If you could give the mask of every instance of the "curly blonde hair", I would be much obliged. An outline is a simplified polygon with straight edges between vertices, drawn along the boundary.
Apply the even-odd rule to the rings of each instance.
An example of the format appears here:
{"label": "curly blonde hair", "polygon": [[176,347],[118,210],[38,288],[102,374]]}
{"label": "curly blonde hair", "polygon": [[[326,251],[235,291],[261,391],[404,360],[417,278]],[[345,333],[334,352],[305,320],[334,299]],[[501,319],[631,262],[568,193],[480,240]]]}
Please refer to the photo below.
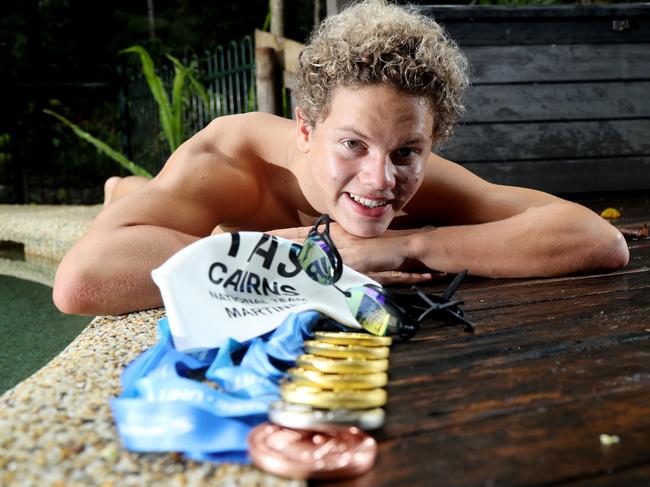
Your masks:
{"label": "curly blonde hair", "polygon": [[430,102],[434,119],[434,145],[440,145],[452,135],[454,125],[464,111],[462,97],[468,85],[468,63],[462,52],[435,21],[417,12],[415,7],[401,7],[382,0],[367,0],[353,4],[335,16],[326,18],[314,32],[300,55],[295,93],[297,104],[307,122],[312,125],[325,119],[329,113],[332,92],[338,87],[354,88],[376,84],[389,86],[409,94],[426,97]]}

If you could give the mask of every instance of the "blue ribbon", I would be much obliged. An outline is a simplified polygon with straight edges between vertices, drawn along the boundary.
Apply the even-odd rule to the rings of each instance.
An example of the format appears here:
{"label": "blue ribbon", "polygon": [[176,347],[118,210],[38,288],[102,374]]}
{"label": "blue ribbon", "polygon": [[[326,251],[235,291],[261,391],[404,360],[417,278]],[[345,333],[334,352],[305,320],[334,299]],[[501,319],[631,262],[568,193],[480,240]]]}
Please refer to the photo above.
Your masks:
{"label": "blue ribbon", "polygon": [[[160,320],[158,326],[160,338],[157,344],[144,352],[127,367],[121,376],[122,394],[111,401],[111,407],[118,431],[126,447],[132,451],[145,452],[177,451],[194,460],[208,460],[218,462],[250,463],[247,453],[247,436],[251,429],[267,419],[268,405],[279,398],[279,382],[288,366],[293,364],[296,356],[302,353],[304,338],[313,336],[311,330],[320,315],[314,310],[288,316],[275,331],[244,343],[230,339],[222,347],[194,353],[182,353],[175,349],[166,317]],[[207,383],[192,377],[215,382],[218,389]]]}

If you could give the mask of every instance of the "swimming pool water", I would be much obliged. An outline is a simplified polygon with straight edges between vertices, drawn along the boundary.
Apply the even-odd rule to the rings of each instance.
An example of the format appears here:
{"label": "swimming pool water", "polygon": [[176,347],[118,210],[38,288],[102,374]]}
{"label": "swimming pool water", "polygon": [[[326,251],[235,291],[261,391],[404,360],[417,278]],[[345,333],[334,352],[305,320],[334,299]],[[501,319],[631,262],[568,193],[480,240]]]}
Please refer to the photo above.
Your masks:
{"label": "swimming pool water", "polygon": [[70,343],[84,328],[91,321],[91,317],[65,315],[59,312],[52,302],[52,289],[44,285],[0,274],[0,335],[2,339],[2,347],[0,347],[0,394],[26,378],[47,363]]}

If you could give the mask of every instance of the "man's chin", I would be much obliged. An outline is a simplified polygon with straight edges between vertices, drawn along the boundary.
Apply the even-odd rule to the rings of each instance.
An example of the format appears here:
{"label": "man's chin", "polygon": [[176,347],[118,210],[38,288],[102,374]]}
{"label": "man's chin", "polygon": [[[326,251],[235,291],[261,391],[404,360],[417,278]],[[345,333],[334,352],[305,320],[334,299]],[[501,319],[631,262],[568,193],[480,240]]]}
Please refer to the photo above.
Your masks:
{"label": "man's chin", "polygon": [[382,219],[382,221],[373,222],[351,221],[344,222],[346,223],[341,226],[349,233],[358,237],[368,238],[377,237],[383,234],[387,229],[390,223],[390,219]]}
{"label": "man's chin", "polygon": [[349,201],[344,204],[332,209],[330,215],[345,231],[354,236],[368,238],[376,237],[382,235],[388,228],[395,215],[393,208],[389,207],[383,215],[376,217],[372,217],[361,215],[349,206]]}

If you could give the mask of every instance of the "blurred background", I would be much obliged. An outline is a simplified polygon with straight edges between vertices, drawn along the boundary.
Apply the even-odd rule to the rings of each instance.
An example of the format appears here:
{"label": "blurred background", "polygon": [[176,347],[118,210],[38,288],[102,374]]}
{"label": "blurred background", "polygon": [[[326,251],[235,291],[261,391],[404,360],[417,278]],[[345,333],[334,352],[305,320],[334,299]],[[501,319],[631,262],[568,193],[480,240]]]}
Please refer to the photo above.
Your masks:
{"label": "blurred background", "polygon": [[[83,141],[68,127],[42,110],[53,110],[155,175],[170,153],[158,123],[158,109],[144,78],[138,56],[119,52],[132,45],[142,45],[151,56],[159,74],[169,89],[173,79],[175,67],[165,54],[173,55],[186,65],[196,61],[195,76],[210,93],[210,99],[184,118],[184,137],[188,137],[215,116],[256,109],[253,45],[250,41],[255,29],[269,30],[270,0],[227,1],[223,0],[3,0],[0,18],[0,53],[2,108],[0,115],[0,203],[88,204],[101,202],[103,181],[112,174],[125,175],[129,173],[90,144]],[[284,36],[304,43],[315,24],[326,15],[326,0],[284,0]],[[516,5],[565,4],[576,2],[502,0],[474,2],[478,4]],[[197,103],[196,99],[187,96],[182,103]],[[469,4],[473,2],[438,2],[448,4]]]}

